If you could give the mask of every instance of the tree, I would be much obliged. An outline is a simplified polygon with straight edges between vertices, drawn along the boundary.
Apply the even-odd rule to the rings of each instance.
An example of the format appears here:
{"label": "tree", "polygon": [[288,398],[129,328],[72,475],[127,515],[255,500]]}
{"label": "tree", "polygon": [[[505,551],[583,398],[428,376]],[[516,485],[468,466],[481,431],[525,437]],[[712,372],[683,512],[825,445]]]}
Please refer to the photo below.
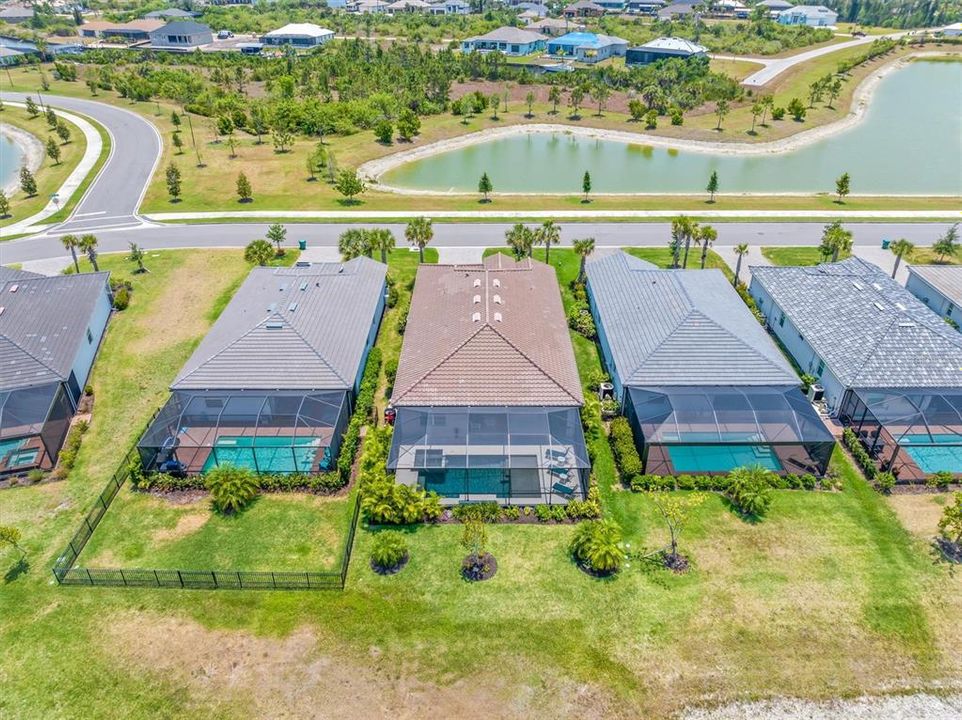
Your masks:
{"label": "tree", "polygon": [[19,180],[21,190],[29,197],[36,196],[38,191],[36,181],[33,175],[26,166],[22,166],[20,171]]}
{"label": "tree", "polygon": [[51,130],[55,129],[58,122],[58,118],[53,109],[49,104],[44,114],[48,126]]}
{"label": "tree", "polygon": [[235,135],[231,132],[227,137],[226,141],[229,149],[230,155],[232,159],[237,157],[236,152],[236,147],[237,143]]}
{"label": "tree", "polygon": [[217,512],[223,514],[233,514],[245,508],[253,502],[259,491],[257,475],[250,469],[228,465],[219,465],[206,473],[204,477],[205,484],[210,493],[212,505]]}
{"label": "tree", "polygon": [[842,82],[840,78],[836,78],[832,84],[828,86],[829,101],[828,106],[830,109],[834,109],[833,104],[840,94],[842,86]]}
{"label": "tree", "polygon": [[498,120],[498,109],[500,105],[501,101],[501,96],[499,92],[495,92],[490,95],[489,104],[492,109],[493,114],[491,119]]}
{"label": "tree", "polygon": [[14,548],[19,551],[22,557],[26,554],[20,544],[22,534],[20,530],[12,526],[0,525],[0,547],[9,546]]}
{"label": "tree", "polygon": [[712,170],[708,183],[705,190],[710,193],[710,203],[715,203],[715,194],[717,193],[719,186],[718,174],[716,170]]}
{"label": "tree", "polygon": [[572,108],[572,118],[579,118],[579,110],[583,102],[585,93],[584,88],[579,85],[572,88],[569,94],[569,104]]}
{"label": "tree", "polygon": [[274,256],[274,249],[269,241],[262,239],[256,239],[251,242],[245,247],[244,258],[246,262],[260,266],[265,266],[269,264]]}
{"label": "tree", "polygon": [[286,228],[279,223],[274,223],[269,226],[266,235],[266,239],[275,245],[277,257],[283,254],[281,247],[282,243],[286,240],[287,232]]}
{"label": "tree", "polygon": [[640,100],[636,98],[629,99],[628,106],[629,114],[633,122],[638,122],[645,116],[646,110],[644,103]]}
{"label": "tree", "polygon": [[68,144],[71,140],[71,132],[65,121],[59,120],[55,129],[56,133],[62,144]]}
{"label": "tree", "polygon": [[944,261],[946,255],[953,256],[957,255],[959,248],[958,227],[959,223],[956,223],[948,229],[945,234],[938,238],[932,248],[935,253],[938,254],[940,263]]}
{"label": "tree", "polygon": [[176,150],[178,155],[183,154],[183,141],[181,137],[180,133],[175,131],[172,135],[172,143]]}
{"label": "tree", "polygon": [[[673,267],[678,267],[687,268],[687,261],[691,242],[698,233],[698,223],[691,218],[684,215],[680,215],[672,220],[672,230],[671,228],[672,240],[670,246],[673,250]],[[682,246],[684,249],[684,258],[679,266],[679,256]]]}
{"label": "tree", "polygon": [[251,183],[243,171],[238,174],[236,185],[236,192],[241,203],[248,203],[253,200]]}
{"label": "tree", "polygon": [[587,259],[593,252],[595,248],[595,239],[590,237],[589,238],[577,239],[573,241],[573,249],[580,259],[578,281],[580,283],[585,283],[585,267]]}
{"label": "tree", "polygon": [[480,178],[478,186],[478,192],[482,194],[482,202],[489,202],[489,194],[493,189],[493,185],[488,175],[485,170]]}
{"label": "tree", "polygon": [[10,203],[4,191],[0,188],[0,218],[5,218],[10,216]]}
{"label": "tree", "polygon": [[611,519],[581,521],[576,527],[570,548],[571,554],[581,563],[595,573],[607,575],[619,571],[625,557],[621,544],[622,536],[620,527]]}
{"label": "tree", "polygon": [[582,190],[584,194],[583,202],[585,203],[589,202],[589,194],[591,191],[592,186],[590,173],[586,170],[583,176],[582,185]]}
{"label": "tree", "polygon": [[604,82],[600,81],[591,86],[591,99],[597,104],[598,110],[597,116],[601,117],[605,108],[606,103],[611,94],[610,88]]}
{"label": "tree", "polygon": [[669,533],[669,544],[666,550],[665,564],[673,568],[682,568],[687,566],[687,562],[678,552],[678,541],[689,522],[693,511],[704,502],[705,496],[700,493],[685,495],[660,491],[649,491],[648,496],[664,521]]}
{"label": "tree", "polygon": [[716,104],[715,112],[717,119],[716,130],[721,131],[722,127],[722,123],[724,119],[730,111],[730,107],[727,100],[721,99]]}
{"label": "tree", "polygon": [[319,168],[316,153],[309,153],[305,159],[305,164],[308,174],[308,181],[312,182],[316,180],[316,174]]}
{"label": "tree", "polygon": [[378,142],[385,145],[389,145],[392,144],[394,132],[394,127],[390,120],[386,119],[382,119],[375,125],[374,132]]}
{"label": "tree", "polygon": [[734,251],[737,257],[736,266],[733,282],[733,285],[737,287],[739,282],[740,269],[742,264],[743,257],[749,253],[749,246],[746,242],[736,245]]}
{"label": "tree", "polygon": [[561,89],[556,85],[552,85],[548,93],[548,101],[552,103],[552,114],[558,114],[558,106],[561,100]]}
{"label": "tree", "polygon": [[80,272],[79,264],[77,254],[77,250],[79,246],[79,238],[75,235],[69,234],[61,237],[61,241],[64,247],[70,251],[74,265],[75,271],[78,275]]}
{"label": "tree", "polygon": [[469,580],[483,580],[490,569],[487,548],[488,539],[484,524],[480,518],[469,518],[464,521],[460,545],[468,554],[462,562],[462,574]]}
{"label": "tree", "polygon": [[955,544],[962,544],[962,492],[955,492],[953,496],[953,500],[951,504],[947,504],[938,525],[939,530],[946,539]]}
{"label": "tree", "polygon": [[896,258],[891,277],[895,278],[901,261],[904,256],[910,254],[914,248],[914,244],[904,238],[900,238],[890,244],[889,249],[895,254]]}
{"label": "tree", "polygon": [[335,184],[335,188],[339,193],[345,197],[348,203],[353,203],[355,197],[365,192],[366,188],[365,184],[355,170],[349,169],[344,169],[339,172]]}
{"label": "tree", "polygon": [[837,202],[842,203],[844,198],[850,193],[850,175],[846,172],[837,178],[835,185],[836,186]]}
{"label": "tree", "polygon": [[771,492],[773,473],[759,465],[735,468],[729,475],[728,497],[737,508],[741,514],[752,517],[762,517],[770,507],[772,499]]}
{"label": "tree", "polygon": [[32,97],[28,96],[25,101],[26,110],[31,119],[38,117],[41,113],[41,112],[36,103]]}
{"label": "tree", "polygon": [[645,115],[646,129],[650,130],[657,129],[657,111],[653,109],[647,111]]}
{"label": "tree", "polygon": [[92,96],[97,96],[98,84],[96,79],[92,77],[88,77],[85,81],[85,83],[89,90]]}
{"label": "tree", "polygon": [[542,224],[535,232],[534,240],[535,244],[543,245],[545,249],[545,262],[550,264],[550,247],[560,243],[561,229],[553,220],[545,220]]}
{"label": "tree", "polygon": [[717,232],[711,225],[703,225],[698,228],[698,232],[694,239],[696,243],[701,246],[701,262],[700,266],[703,270],[706,264],[708,252],[712,245],[717,239]]}
{"label": "tree", "polygon": [[820,246],[819,250],[823,260],[831,257],[833,262],[837,262],[842,254],[846,255],[850,254],[853,242],[853,236],[851,232],[844,229],[839,221],[837,220],[824,227]]}
{"label": "tree", "polygon": [[174,163],[170,163],[166,170],[166,182],[167,190],[172,202],[178,202],[181,194],[181,173],[179,169]]}
{"label": "tree", "polygon": [[60,147],[53,137],[48,137],[45,147],[46,153],[49,158],[54,161],[54,165],[59,165],[61,160],[61,152]]}
{"label": "tree", "polygon": [[388,253],[395,248],[396,243],[394,235],[389,229],[383,228],[376,228],[369,231],[369,245],[372,250],[379,251],[381,262],[387,264]]}
{"label": "tree", "polygon": [[399,136],[404,142],[410,142],[415,136],[419,134],[421,127],[421,121],[415,112],[409,108],[405,108],[401,112],[397,120],[397,128]]}
{"label": "tree", "polygon": [[418,217],[409,221],[405,229],[405,237],[408,243],[418,248],[419,256],[419,263],[424,264],[424,249],[430,242],[433,238],[433,228],[432,221],[426,217]]}
{"label": "tree", "polygon": [[533,105],[536,98],[533,92],[529,91],[525,96],[525,100],[527,107],[527,113],[526,117],[530,118],[533,117]]}
{"label": "tree", "polygon": [[751,106],[752,124],[749,134],[754,135],[756,134],[755,128],[758,118],[764,111],[764,106],[761,102],[757,101]]}
{"label": "tree", "polygon": [[272,129],[272,139],[276,153],[284,153],[288,152],[290,146],[293,141],[294,137],[293,133],[285,126],[280,126]]}
{"label": "tree", "polygon": [[97,249],[99,242],[97,237],[94,234],[88,233],[81,236],[78,245],[79,249],[85,253],[95,272],[99,272],[99,267],[97,259],[98,255]]}
{"label": "tree", "polygon": [[176,110],[172,110],[170,119],[172,124],[176,128],[180,128],[182,121],[179,115]]}
{"label": "tree", "polygon": [[372,240],[370,231],[363,229],[355,228],[351,228],[342,233],[339,238],[338,244],[338,248],[343,260],[347,261],[362,256],[370,257],[373,253]]}
{"label": "tree", "polygon": [[513,227],[505,232],[507,244],[512,250],[514,257],[519,260],[530,256],[534,242],[534,234],[528,227],[521,223],[516,223]]}
{"label": "tree", "polygon": [[797,98],[792,98],[787,106],[788,111],[796,122],[803,122],[807,113],[807,109],[802,101]]}
{"label": "tree", "polygon": [[766,115],[774,108],[774,97],[771,95],[766,95],[760,99],[762,110],[761,125],[766,127]]}
{"label": "tree", "polygon": [[144,261],[146,254],[144,250],[137,244],[133,242],[128,242],[129,248],[129,252],[127,256],[127,260],[136,264],[135,274],[142,274],[148,272],[145,266]]}

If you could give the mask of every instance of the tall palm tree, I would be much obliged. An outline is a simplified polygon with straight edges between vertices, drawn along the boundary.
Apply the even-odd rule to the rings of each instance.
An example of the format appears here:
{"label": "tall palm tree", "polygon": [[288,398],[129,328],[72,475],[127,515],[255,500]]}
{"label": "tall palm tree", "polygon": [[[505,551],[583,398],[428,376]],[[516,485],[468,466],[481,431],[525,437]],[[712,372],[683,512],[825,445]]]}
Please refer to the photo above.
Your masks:
{"label": "tall palm tree", "polygon": [[717,240],[717,232],[711,225],[704,225],[699,228],[694,239],[697,244],[701,245],[701,269],[705,268],[708,252],[713,243]]}
{"label": "tall palm tree", "polygon": [[896,258],[891,277],[895,278],[901,261],[904,256],[910,254],[915,245],[903,237],[892,242],[889,249],[895,254]]}
{"label": "tall palm tree", "polygon": [[[683,268],[687,268],[687,262],[691,243],[698,233],[698,223],[691,218],[683,215],[681,215],[672,220],[672,234],[673,248],[676,254],[680,248],[680,244],[684,243],[684,257],[681,266]],[[674,265],[678,267],[677,256]]]}
{"label": "tall palm tree", "polygon": [[394,249],[396,243],[392,232],[385,228],[379,228],[369,231],[369,244],[372,249],[380,251],[381,262],[387,264],[387,256],[388,252]]}
{"label": "tall palm tree", "polygon": [[850,254],[853,242],[853,233],[843,228],[840,221],[836,220],[830,224],[825,226],[823,232],[822,241],[819,249],[823,259],[831,256],[833,262],[837,262],[841,254]]}
{"label": "tall palm tree", "polygon": [[70,251],[74,265],[76,274],[80,274],[79,264],[77,254],[77,249],[79,246],[79,239],[75,234],[63,235],[61,239],[63,246]]}
{"label": "tall palm tree", "polygon": [[580,256],[580,263],[578,279],[579,283],[585,283],[585,267],[587,258],[591,255],[595,248],[595,238],[587,237],[589,238],[578,239],[574,240],[573,244],[574,252]]}
{"label": "tall palm tree", "polygon": [[741,265],[743,257],[749,253],[749,245],[746,243],[741,243],[735,247],[735,253],[737,256],[736,266],[733,284],[736,288],[738,285]]}
{"label": "tall palm tree", "polygon": [[419,252],[419,262],[424,264],[424,249],[430,242],[433,238],[433,229],[432,222],[429,218],[423,217],[417,217],[408,222],[405,231],[406,240],[412,245],[417,247]]}
{"label": "tall palm tree", "polygon": [[535,233],[535,243],[545,246],[545,262],[550,264],[550,246],[560,244],[560,238],[561,228],[555,224],[554,220],[546,220],[542,225]]}
{"label": "tall palm tree", "polygon": [[528,227],[521,223],[516,223],[513,227],[505,232],[506,242],[511,249],[516,259],[519,260],[530,256],[535,239],[535,234]]}
{"label": "tall palm tree", "polygon": [[79,249],[86,254],[95,272],[99,272],[99,268],[97,260],[97,250],[98,240],[96,236],[88,233],[81,237],[78,244]]}
{"label": "tall palm tree", "polygon": [[347,261],[362,255],[371,256],[373,252],[370,231],[356,228],[351,228],[340,235],[338,243],[338,248],[343,260]]}

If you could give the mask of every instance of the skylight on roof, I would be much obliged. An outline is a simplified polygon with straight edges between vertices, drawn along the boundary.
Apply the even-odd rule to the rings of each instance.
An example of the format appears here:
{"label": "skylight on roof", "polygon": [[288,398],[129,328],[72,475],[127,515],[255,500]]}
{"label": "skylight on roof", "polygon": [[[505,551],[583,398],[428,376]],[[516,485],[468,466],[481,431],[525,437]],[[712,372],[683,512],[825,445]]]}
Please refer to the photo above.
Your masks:
{"label": "skylight on roof", "polygon": [[885,309],[884,305],[883,305],[879,302],[874,302],[873,305],[880,311],[884,311]]}
{"label": "skylight on roof", "polygon": [[852,283],[855,288],[856,289],[860,291],[864,290],[864,286],[860,283],[857,281],[853,281]]}

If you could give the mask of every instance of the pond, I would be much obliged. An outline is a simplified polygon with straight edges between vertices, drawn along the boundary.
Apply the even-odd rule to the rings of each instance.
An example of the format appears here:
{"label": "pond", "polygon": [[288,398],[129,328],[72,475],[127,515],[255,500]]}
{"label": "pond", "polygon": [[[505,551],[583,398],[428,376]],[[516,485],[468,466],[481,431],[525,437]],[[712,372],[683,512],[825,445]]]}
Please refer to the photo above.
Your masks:
{"label": "pond", "polygon": [[8,136],[4,135],[0,135],[0,189],[5,189],[8,185],[16,182],[24,156],[22,148]]}
{"label": "pond", "polygon": [[853,194],[962,195],[962,62],[915,61],[884,78],[874,92],[865,118],[852,128],[793,151],[768,155],[719,155],[637,145],[574,136],[566,133],[537,133],[497,139],[404,164],[385,173],[380,182],[395,187],[422,190],[475,192],[482,172],[488,172],[496,192],[580,193],[583,172],[590,171],[594,193],[617,192],[703,193],[711,171],[718,171],[721,192],[784,193],[834,192],[834,180],[844,172],[850,173]]}

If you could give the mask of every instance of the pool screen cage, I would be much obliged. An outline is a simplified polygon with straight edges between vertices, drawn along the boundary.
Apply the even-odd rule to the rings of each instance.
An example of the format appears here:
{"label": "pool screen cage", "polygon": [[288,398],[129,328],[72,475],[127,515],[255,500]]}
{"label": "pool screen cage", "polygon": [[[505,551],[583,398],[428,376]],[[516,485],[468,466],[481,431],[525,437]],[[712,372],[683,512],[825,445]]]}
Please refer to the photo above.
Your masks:
{"label": "pool screen cage", "polygon": [[322,473],[334,469],[337,452],[350,414],[348,393],[344,391],[175,391],[144,434],[138,445],[143,466],[149,473],[157,471],[198,474],[220,465],[245,467],[260,473]]}
{"label": "pool screen cage", "polygon": [[827,470],[835,442],[833,436],[799,388],[780,386],[662,386],[658,387],[628,387],[625,412],[632,426],[646,473],[658,475],[696,474],[722,474],[740,466],[759,464],[780,474],[811,474],[822,477]]}
{"label": "pool screen cage", "polygon": [[58,381],[42,385],[0,392],[0,475],[22,472],[35,468],[46,470],[52,469],[69,428],[73,409],[63,384]]}
{"label": "pool screen cage", "polygon": [[504,504],[548,504],[561,503],[585,497],[590,464],[584,439],[579,409],[575,407],[403,407],[398,409],[387,469],[396,474],[396,481],[439,493],[446,504],[461,502],[494,501]]}
{"label": "pool screen cage", "polygon": [[847,392],[842,404],[839,416],[843,423],[850,427],[882,470],[891,471],[902,483],[923,480],[939,471],[947,471],[962,477],[962,388],[928,389],[914,388],[910,389],[854,389]]}

